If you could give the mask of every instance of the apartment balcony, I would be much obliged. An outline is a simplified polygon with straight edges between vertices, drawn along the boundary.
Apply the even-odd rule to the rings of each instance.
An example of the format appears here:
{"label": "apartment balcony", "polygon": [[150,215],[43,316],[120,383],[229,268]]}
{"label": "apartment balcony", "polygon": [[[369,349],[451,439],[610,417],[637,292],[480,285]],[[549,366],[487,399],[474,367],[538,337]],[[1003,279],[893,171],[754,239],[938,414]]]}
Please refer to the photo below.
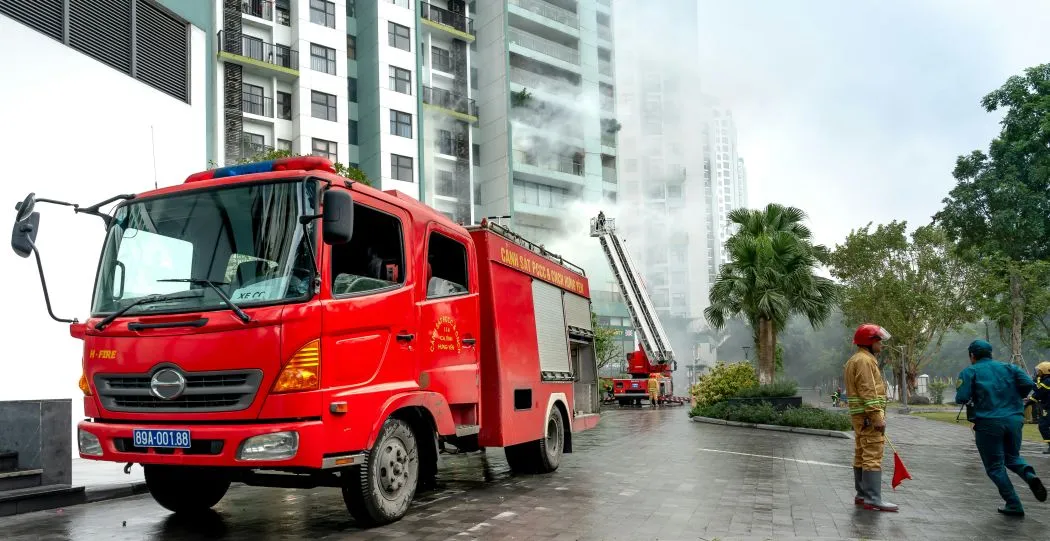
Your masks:
{"label": "apartment balcony", "polygon": [[602,146],[611,147],[615,148],[617,145],[616,136],[613,134],[602,134],[601,138],[601,142]]}
{"label": "apartment balcony", "polygon": [[611,112],[615,112],[615,101],[614,97],[605,95],[600,95],[600,107],[602,111]]}
{"label": "apartment balcony", "polygon": [[454,38],[469,42],[475,41],[476,35],[473,23],[473,19],[462,14],[453,12],[426,2],[420,2],[420,13],[422,22],[431,27],[444,32]]}
{"label": "apartment balcony", "polygon": [[[515,28],[509,28],[509,40],[511,44],[548,57],[555,62],[547,62],[563,69],[579,70],[580,60],[579,51],[564,45]],[[539,60],[547,61],[540,57]]]}
{"label": "apartment balcony", "polygon": [[423,85],[423,92],[422,97],[425,108],[433,108],[468,123],[472,124],[478,121],[478,114],[475,100],[448,90]]}
{"label": "apartment balcony", "polygon": [[577,13],[571,11],[541,0],[508,0],[508,4],[512,6],[516,6],[550,20],[575,29],[579,30],[579,17]]}
{"label": "apartment balcony", "polygon": [[218,58],[224,61],[238,63],[248,70],[269,77],[275,76],[280,79],[286,80],[298,78],[299,74],[299,64],[298,51],[284,45],[276,45],[251,38],[247,36],[242,36],[241,40],[232,39],[222,31],[218,31]]}
{"label": "apartment balcony", "polygon": [[274,147],[264,144],[254,143],[248,140],[242,140],[240,144],[240,156],[226,156],[226,165],[232,165],[242,161],[250,161],[254,158],[274,151]]}
{"label": "apartment balcony", "polygon": [[612,0],[597,0],[598,10],[607,13],[611,13]]}
{"label": "apartment balcony", "polygon": [[578,160],[570,156],[546,155],[542,156],[519,149],[513,149],[513,166],[515,178],[541,183],[562,188],[577,188],[584,184],[584,167],[582,160]]}
{"label": "apartment balcony", "polygon": [[274,2],[267,0],[242,0],[241,7],[241,12],[246,15],[273,22],[273,12]]}
{"label": "apartment balcony", "polygon": [[269,118],[273,118],[274,114],[273,99],[269,97],[260,96],[256,94],[251,94],[246,92],[242,92],[242,113]]}
{"label": "apartment balcony", "polygon": [[610,167],[602,166],[602,178],[605,183],[611,183],[615,184],[617,181],[617,172],[614,167]]}
{"label": "apartment balcony", "polygon": [[610,77],[614,77],[614,71],[613,66],[611,62],[599,59],[598,64],[598,70],[599,74]]}

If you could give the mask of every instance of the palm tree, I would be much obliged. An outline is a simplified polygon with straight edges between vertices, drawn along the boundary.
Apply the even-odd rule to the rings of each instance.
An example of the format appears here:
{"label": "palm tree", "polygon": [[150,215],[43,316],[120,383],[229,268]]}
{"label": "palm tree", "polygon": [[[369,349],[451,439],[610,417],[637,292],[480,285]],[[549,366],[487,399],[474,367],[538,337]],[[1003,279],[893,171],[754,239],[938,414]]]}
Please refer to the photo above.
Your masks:
{"label": "palm tree", "polygon": [[738,315],[745,317],[752,327],[759,360],[758,369],[760,383],[770,383],[773,379],[777,336],[792,314],[805,316],[814,328],[823,324],[837,300],[837,285],[829,279],[814,275],[815,268],[826,260],[828,252],[824,246],[811,244],[811,231],[802,223],[806,216],[801,209],[771,203],[761,210],[738,209],[731,212],[727,218],[739,228],[725,243],[730,261],[722,265],[709,294],[710,305],[705,311],[705,317],[712,327],[719,330],[725,327],[727,320]]}

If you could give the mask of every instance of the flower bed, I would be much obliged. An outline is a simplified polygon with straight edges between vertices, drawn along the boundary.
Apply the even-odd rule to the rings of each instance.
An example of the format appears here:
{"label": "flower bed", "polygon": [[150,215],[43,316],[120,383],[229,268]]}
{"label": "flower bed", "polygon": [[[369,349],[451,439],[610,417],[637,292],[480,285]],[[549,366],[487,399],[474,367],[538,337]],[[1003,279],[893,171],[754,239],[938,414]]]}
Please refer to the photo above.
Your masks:
{"label": "flower bed", "polygon": [[689,415],[748,423],[830,430],[847,431],[853,429],[849,416],[845,414],[808,406],[792,407],[779,411],[769,402],[761,402],[757,404],[750,404],[727,400],[707,406],[697,406],[690,411]]}

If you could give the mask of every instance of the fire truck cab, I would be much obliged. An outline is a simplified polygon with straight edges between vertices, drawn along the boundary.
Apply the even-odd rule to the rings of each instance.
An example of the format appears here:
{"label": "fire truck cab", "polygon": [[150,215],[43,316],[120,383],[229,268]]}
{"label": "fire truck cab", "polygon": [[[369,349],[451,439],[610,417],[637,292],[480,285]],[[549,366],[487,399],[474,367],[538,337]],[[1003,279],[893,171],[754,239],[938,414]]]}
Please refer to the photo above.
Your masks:
{"label": "fire truck cab", "polygon": [[[558,468],[563,452],[572,452],[572,433],[596,425],[598,396],[587,280],[582,272],[502,228],[488,224],[468,230],[405,194],[380,191],[336,175],[330,161],[314,157],[297,157],[216,169],[192,175],[183,184],[136,195],[119,196],[87,208],[31,195],[19,204],[11,246],[20,257],[35,255],[49,313],[84,342],[81,385],[87,419],[78,424],[79,454],[86,459],[142,464],[148,489],[159,504],[175,512],[200,511],[218,503],[233,482],[272,487],[339,487],[350,512],[361,525],[378,525],[401,519],[417,490],[434,485],[440,448],[449,443],[464,451],[503,446],[513,471],[545,474]],[[54,316],[35,240],[39,224],[38,202],[60,204],[103,219],[108,231],[98,266],[90,318],[83,323]],[[118,201],[110,214],[99,209]]]}

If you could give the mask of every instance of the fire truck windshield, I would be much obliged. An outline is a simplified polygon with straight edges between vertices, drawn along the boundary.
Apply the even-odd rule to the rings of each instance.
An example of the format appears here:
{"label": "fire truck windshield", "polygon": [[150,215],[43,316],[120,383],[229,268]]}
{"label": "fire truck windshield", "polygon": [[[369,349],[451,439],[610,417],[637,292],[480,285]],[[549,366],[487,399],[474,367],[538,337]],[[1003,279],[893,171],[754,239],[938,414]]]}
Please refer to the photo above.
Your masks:
{"label": "fire truck windshield", "polygon": [[92,311],[97,317],[127,308],[146,296],[188,292],[168,300],[140,303],[127,310],[127,314],[158,313],[229,309],[223,293],[239,307],[304,300],[309,296],[316,267],[311,260],[312,249],[307,240],[314,237],[314,221],[305,226],[299,224],[299,216],[316,214],[317,189],[314,181],[281,182],[205,189],[134,201],[118,208],[108,232],[95,288]]}

